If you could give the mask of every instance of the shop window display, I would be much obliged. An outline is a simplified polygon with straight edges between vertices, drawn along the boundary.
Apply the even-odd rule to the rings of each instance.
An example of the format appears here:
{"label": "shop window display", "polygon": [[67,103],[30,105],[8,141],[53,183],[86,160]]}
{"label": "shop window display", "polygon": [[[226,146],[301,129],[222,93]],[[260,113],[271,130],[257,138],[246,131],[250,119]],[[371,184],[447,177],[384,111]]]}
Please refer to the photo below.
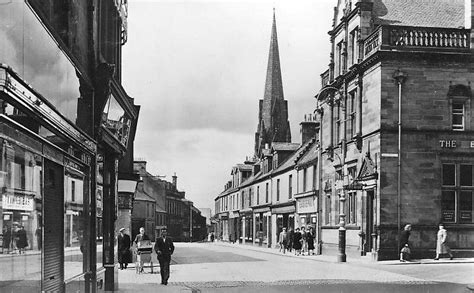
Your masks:
{"label": "shop window display", "polygon": [[0,281],[10,284],[6,287],[0,287],[0,291],[4,290],[14,290],[15,280],[21,280],[33,288],[40,288],[41,268],[42,232],[42,217],[41,213],[42,195],[41,190],[42,160],[40,156],[6,140],[0,139],[1,146],[0,167],[0,190],[2,194],[0,205],[0,225],[2,229],[1,239],[0,276]]}

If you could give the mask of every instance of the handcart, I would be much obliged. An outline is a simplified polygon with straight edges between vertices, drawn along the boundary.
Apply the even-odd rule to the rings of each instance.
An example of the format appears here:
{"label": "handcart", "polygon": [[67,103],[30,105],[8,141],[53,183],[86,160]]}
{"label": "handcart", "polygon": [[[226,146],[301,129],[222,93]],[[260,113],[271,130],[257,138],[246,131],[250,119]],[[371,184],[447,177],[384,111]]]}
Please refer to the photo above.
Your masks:
{"label": "handcart", "polygon": [[145,262],[146,263],[150,263],[151,273],[153,273],[153,264],[151,255],[152,253],[152,245],[150,240],[142,240],[137,243],[136,258],[136,272],[137,274],[144,273]]}

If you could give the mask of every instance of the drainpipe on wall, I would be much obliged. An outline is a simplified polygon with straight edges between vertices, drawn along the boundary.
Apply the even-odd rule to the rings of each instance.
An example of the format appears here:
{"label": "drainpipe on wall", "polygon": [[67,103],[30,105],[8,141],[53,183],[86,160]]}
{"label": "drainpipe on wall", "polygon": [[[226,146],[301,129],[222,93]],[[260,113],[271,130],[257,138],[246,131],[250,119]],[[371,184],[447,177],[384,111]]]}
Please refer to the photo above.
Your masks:
{"label": "drainpipe on wall", "polygon": [[398,249],[400,246],[401,221],[401,142],[402,120],[402,85],[408,76],[398,68],[394,73],[393,76],[394,79],[398,85],[398,146],[397,155],[398,159],[397,166],[397,241],[398,239],[397,253],[398,255]]}

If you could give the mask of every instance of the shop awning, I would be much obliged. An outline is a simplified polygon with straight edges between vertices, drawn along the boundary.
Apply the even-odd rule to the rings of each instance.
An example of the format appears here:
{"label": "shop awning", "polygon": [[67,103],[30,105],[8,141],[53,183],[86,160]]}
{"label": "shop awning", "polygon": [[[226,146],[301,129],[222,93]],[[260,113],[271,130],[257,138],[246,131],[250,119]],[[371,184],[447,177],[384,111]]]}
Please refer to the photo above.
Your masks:
{"label": "shop awning", "polygon": [[282,214],[291,213],[295,213],[296,210],[294,205],[290,205],[292,206],[286,206],[282,207],[272,208],[272,214]]}

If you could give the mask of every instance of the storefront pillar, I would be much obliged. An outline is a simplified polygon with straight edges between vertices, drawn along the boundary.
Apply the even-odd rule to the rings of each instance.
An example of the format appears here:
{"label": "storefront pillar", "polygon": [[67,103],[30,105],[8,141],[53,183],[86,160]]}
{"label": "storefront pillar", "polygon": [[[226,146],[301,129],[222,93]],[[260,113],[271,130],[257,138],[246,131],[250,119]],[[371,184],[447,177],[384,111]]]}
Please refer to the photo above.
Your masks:
{"label": "storefront pillar", "polygon": [[104,182],[103,187],[104,195],[103,226],[104,224],[103,243],[103,262],[105,270],[105,291],[114,291],[118,290],[118,269],[115,265],[115,257],[114,253],[115,239],[115,225],[117,206],[117,185],[118,163],[117,156],[112,153],[106,153],[104,156]]}

